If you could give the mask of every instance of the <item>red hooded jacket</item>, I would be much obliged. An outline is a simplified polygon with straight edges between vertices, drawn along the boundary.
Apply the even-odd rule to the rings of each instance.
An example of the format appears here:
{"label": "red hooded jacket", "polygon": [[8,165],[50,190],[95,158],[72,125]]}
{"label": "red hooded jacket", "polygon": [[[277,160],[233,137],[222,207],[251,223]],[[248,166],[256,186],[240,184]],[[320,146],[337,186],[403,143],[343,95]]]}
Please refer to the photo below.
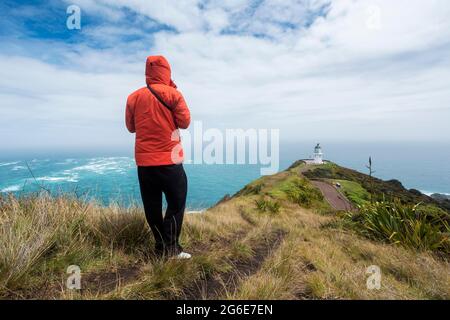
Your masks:
{"label": "red hooded jacket", "polygon": [[187,129],[190,123],[190,113],[182,94],[176,89],[177,87],[171,79],[171,69],[167,60],[162,56],[148,56],[146,63],[146,82],[158,96],[171,110],[165,107],[150,91],[148,87],[144,87],[132,93],[128,98],[126,108],[126,126],[131,133],[136,133],[135,152],[136,164],[139,166],[155,166],[175,164],[183,162],[183,152],[179,135],[178,128]]}

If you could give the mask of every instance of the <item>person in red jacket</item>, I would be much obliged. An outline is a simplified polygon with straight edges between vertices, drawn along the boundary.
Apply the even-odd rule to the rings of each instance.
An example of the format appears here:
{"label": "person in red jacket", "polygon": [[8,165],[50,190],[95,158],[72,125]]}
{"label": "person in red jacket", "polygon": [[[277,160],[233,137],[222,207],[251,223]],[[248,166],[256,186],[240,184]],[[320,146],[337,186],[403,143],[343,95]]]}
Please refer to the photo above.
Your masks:
{"label": "person in red jacket", "polygon": [[[179,258],[191,258],[190,254],[184,252],[179,243],[179,239],[185,210],[187,191],[187,178],[182,164],[183,152],[178,129],[187,129],[190,123],[190,112],[182,95],[171,78],[171,69],[167,60],[162,56],[148,56],[146,63],[146,87],[141,88],[129,95],[126,107],[126,126],[131,133],[135,133],[135,157],[138,168],[138,177],[146,218],[155,239],[155,250],[156,254],[175,256]],[[167,202],[167,208],[164,217],[162,211],[162,196],[163,192]]]}

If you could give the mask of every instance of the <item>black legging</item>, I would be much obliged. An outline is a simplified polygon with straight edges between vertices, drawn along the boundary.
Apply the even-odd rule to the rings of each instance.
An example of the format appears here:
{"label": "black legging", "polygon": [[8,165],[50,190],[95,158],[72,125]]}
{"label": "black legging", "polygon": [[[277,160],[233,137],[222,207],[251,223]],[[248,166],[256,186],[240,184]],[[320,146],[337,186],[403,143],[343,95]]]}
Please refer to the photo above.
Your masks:
{"label": "black legging", "polygon": [[[159,253],[177,254],[183,250],[179,243],[179,238],[183,221],[186,202],[187,190],[187,178],[182,164],[177,165],[143,167],[138,167],[138,175],[140,187],[146,218],[155,238],[155,250]],[[167,203],[167,209],[164,218],[162,212],[162,193],[164,193]]]}

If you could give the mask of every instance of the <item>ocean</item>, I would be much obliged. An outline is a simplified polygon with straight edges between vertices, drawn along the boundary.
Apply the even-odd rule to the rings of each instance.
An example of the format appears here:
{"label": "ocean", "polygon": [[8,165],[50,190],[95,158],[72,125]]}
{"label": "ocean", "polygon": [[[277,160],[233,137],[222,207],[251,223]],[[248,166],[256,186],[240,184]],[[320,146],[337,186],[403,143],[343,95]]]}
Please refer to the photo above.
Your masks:
{"label": "ocean", "polygon": [[[140,195],[135,164],[132,155],[115,151],[98,154],[77,152],[51,152],[49,157],[42,154],[5,152],[0,155],[0,192],[4,194],[9,193],[20,195],[36,192],[40,190],[47,190],[53,194],[70,193],[84,199],[94,199],[103,204],[117,203],[121,205],[140,204]],[[396,179],[401,181],[405,187],[417,189],[427,194],[436,193],[450,194],[450,143],[349,143],[325,142],[322,145],[325,158],[346,167],[365,172],[369,156],[373,158],[374,175],[383,179]],[[235,193],[248,183],[260,176],[260,165],[220,165],[192,164],[186,163],[185,167],[189,181],[187,206],[189,210],[200,210],[212,206],[225,195]],[[280,170],[285,169],[296,160],[311,157],[315,143],[311,142],[284,143],[280,147]]]}

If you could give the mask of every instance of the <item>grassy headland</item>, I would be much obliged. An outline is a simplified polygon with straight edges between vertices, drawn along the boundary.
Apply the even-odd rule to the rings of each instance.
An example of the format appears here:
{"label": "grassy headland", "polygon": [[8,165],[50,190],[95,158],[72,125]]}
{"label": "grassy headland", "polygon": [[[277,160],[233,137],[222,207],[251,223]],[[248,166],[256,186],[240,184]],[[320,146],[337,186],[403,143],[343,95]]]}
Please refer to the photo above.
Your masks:
{"label": "grassy headland", "polygon": [[[448,211],[418,193],[399,188],[397,183],[372,180],[365,175],[331,164],[319,167],[309,166],[299,161],[286,171],[254,181],[235,195],[203,213],[187,215],[182,236],[182,242],[186,250],[193,253],[193,260],[185,261],[156,259],[152,251],[153,241],[140,208],[103,207],[94,203],[85,203],[69,196],[53,198],[45,195],[22,197],[5,196],[0,198],[0,297],[12,299],[32,298],[41,299],[213,299],[217,298],[246,299],[450,299],[450,270],[448,246]],[[379,222],[378,216],[387,217],[417,203],[424,203],[426,212],[436,212],[439,219],[435,220],[428,214],[420,221],[428,233],[424,237],[438,237],[439,246],[408,244],[392,236],[392,242],[387,235],[392,231]],[[362,207],[355,213],[339,213],[332,210],[319,190],[309,180],[341,181],[343,191],[354,204]],[[82,273],[82,291],[66,289],[67,269],[68,265],[78,265]],[[380,266],[382,273],[381,290],[368,290],[366,286],[366,268],[372,265]],[[384,208],[386,215],[381,215],[376,202],[391,201],[400,203],[394,209]],[[406,214],[412,222],[423,218],[414,211],[414,215]],[[423,233],[413,236],[423,240]]]}

